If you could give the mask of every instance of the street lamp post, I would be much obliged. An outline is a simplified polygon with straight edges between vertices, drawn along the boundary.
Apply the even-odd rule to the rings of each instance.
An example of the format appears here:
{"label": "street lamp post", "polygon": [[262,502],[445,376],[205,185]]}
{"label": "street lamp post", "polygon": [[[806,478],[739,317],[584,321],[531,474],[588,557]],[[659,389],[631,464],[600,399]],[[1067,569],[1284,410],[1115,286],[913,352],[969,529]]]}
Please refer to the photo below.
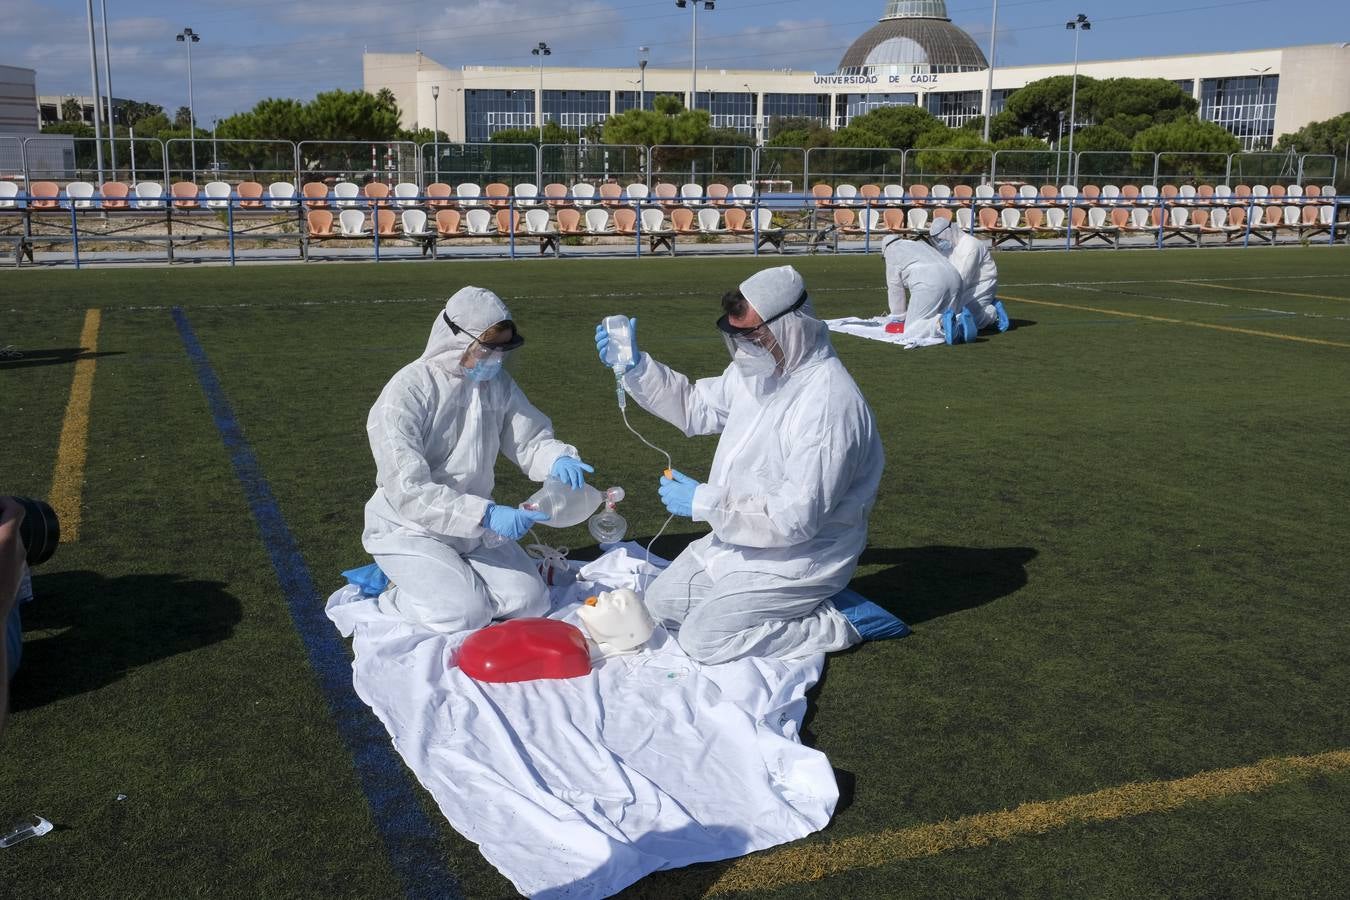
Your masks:
{"label": "street lamp post", "polygon": [[677,8],[681,8],[691,5],[693,14],[691,32],[691,81],[690,110],[697,108],[697,12],[701,1],[706,10],[711,11],[715,9],[715,0],[696,0],[691,4],[686,0],[675,0]]}
{"label": "street lamp post", "polygon": [[439,158],[438,139],[439,135],[438,118],[438,99],[440,91],[439,85],[432,85],[431,92],[433,99],[433,153],[435,181],[439,182]]}
{"label": "street lamp post", "polygon": [[[92,0],[87,0],[88,20],[88,29],[93,96],[96,160],[99,182],[103,182],[103,164],[100,105],[100,96]],[[81,108],[81,120],[83,120],[83,112]]]}
{"label": "street lamp post", "polygon": [[[1262,119],[1264,116],[1265,101],[1264,92],[1264,75],[1269,72],[1271,67],[1267,66],[1262,68],[1250,67],[1250,70],[1258,75],[1258,90],[1256,107],[1259,111]],[[1254,144],[1253,149],[1257,149]],[[1264,144],[1264,139],[1261,143]]]}
{"label": "street lamp post", "polygon": [[542,146],[543,138],[543,58],[551,54],[551,50],[545,42],[540,41],[536,47],[532,48],[531,53],[539,58],[539,88],[537,108],[537,119],[540,145]]}
{"label": "street lamp post", "polygon": [[639,52],[640,86],[638,109],[645,109],[645,69],[648,63],[648,58],[649,48],[645,46],[638,47]]}
{"label": "street lamp post", "polygon": [[1083,31],[1091,30],[1091,24],[1086,15],[1079,13],[1075,19],[1066,23],[1066,29],[1073,30],[1075,34],[1073,75],[1071,91],[1071,107],[1068,126],[1069,130],[1069,178],[1076,180],[1076,168],[1073,154],[1074,138],[1076,127],[1076,91],[1078,68],[1079,35]]}
{"label": "street lamp post", "polygon": [[990,131],[992,115],[992,97],[996,44],[996,35],[998,12],[998,0],[993,1],[993,13],[991,25],[990,48],[988,63],[987,84],[984,99],[984,118],[983,139],[987,144],[990,140]]}
{"label": "street lamp post", "polygon": [[115,130],[113,92],[110,69],[111,46],[108,39],[107,12],[107,0],[101,0],[102,32],[104,48],[104,86],[107,92],[107,113],[109,140],[110,164],[112,175],[115,181],[117,167],[115,141]]}
{"label": "street lamp post", "polygon": [[185,27],[182,32],[175,36],[176,41],[185,43],[187,51],[189,103],[189,135],[191,154],[192,175],[190,180],[195,182],[196,176],[195,135],[195,116],[193,90],[191,45],[200,41],[200,35],[196,33],[189,27]]}

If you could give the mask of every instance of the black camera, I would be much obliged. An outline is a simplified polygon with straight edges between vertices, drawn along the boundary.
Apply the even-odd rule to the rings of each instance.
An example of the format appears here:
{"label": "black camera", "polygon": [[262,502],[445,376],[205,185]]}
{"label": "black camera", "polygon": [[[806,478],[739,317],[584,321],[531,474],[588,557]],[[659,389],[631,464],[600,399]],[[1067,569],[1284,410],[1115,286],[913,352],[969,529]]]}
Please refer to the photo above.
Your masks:
{"label": "black camera", "polygon": [[27,562],[30,567],[38,565],[48,560],[56,550],[60,540],[60,530],[58,517],[50,505],[40,500],[16,496],[12,498],[24,509],[25,515],[20,527],[20,538],[25,548]]}

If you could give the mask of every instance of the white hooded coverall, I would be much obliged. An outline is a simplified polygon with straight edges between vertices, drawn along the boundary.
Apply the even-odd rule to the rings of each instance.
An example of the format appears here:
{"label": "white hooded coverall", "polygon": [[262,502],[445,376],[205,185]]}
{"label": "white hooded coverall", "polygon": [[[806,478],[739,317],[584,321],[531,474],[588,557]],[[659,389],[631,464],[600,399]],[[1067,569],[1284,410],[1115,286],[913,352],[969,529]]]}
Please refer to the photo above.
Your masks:
{"label": "white hooded coverall", "polygon": [[[890,314],[904,319],[904,330],[901,343],[908,348],[943,344],[945,340],[941,325],[942,314],[949,309],[959,310],[961,283],[959,275],[947,259],[925,241],[896,236],[887,239],[883,247]],[[906,309],[906,291],[909,295]]]}
{"label": "white hooded coverall", "polygon": [[456,336],[438,311],[423,355],[400,370],[386,385],[368,416],[367,433],[376,464],[376,490],[366,505],[363,544],[393,583],[378,599],[382,610],[446,633],[484,627],[493,619],[544,614],[548,608],[547,589],[533,562],[515,541],[507,541],[492,549],[482,546],[483,520],[494,486],[494,465],[499,451],[534,481],[543,482],[559,455],[578,455],[574,447],[554,439],[550,420],[530,403],[504,368],[490,380],[476,383],[463,375],[459,360],[475,336],[512,316],[497,295],[482,288],[466,287],[447,300],[444,313],[464,331]]}
{"label": "white hooded coverall", "polygon": [[[694,658],[711,664],[749,655],[787,658],[843,649],[861,640],[855,628],[827,599],[849,584],[866,541],[868,515],[875,501],[885,457],[872,411],[831,345],[826,325],[816,318],[810,303],[768,325],[784,354],[780,373],[747,377],[734,362],[721,375],[693,382],[643,353],[623,383],[641,407],[671,423],[687,436],[721,433],[710,473],[694,492],[692,519],[710,524],[712,533],[692,543],[647,589],[645,600],[653,615],[677,632],[680,645]],[[741,286],[745,298],[765,320],[792,305],[805,290],[800,276],[787,266],[758,273]]]}
{"label": "white hooded coverall", "polygon": [[988,244],[961,229],[950,226],[940,232],[940,236],[950,241],[953,248],[946,256],[959,275],[962,283],[959,307],[968,309],[974,317],[978,328],[982,330],[997,325],[998,315],[993,305],[997,297],[998,274]]}

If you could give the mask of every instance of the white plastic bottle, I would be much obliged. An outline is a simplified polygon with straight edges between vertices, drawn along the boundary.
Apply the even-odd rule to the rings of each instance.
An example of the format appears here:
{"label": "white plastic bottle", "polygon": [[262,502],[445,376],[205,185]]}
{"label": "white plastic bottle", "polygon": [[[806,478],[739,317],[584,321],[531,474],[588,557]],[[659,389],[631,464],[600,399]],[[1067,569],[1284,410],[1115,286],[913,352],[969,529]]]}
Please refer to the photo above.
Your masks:
{"label": "white plastic bottle", "polygon": [[621,376],[635,363],[632,351],[632,340],[631,325],[627,316],[613,315],[606,318],[603,323],[609,338],[605,362],[614,370],[616,375]]}

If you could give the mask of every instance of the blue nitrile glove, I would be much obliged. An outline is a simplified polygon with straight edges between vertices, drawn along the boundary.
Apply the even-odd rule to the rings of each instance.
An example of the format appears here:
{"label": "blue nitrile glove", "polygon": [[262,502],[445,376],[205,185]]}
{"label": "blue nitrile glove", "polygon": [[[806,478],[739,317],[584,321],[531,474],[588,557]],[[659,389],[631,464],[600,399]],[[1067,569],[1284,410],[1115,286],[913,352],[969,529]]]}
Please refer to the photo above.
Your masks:
{"label": "blue nitrile glove", "polygon": [[555,460],[549,473],[556,479],[574,490],[581,488],[584,483],[585,473],[594,473],[594,468],[575,457],[564,455]]}
{"label": "blue nitrile glove", "polygon": [[548,521],[549,517],[546,513],[490,503],[481,523],[488,529],[514,541],[523,537],[536,522]]}
{"label": "blue nitrile glove", "polygon": [[[601,361],[606,366],[610,365],[605,361],[605,356],[609,343],[609,334],[602,323],[597,326],[595,336],[596,347]],[[639,351],[636,341],[636,318],[629,318],[630,330],[630,345],[633,362],[629,365],[625,371],[629,371],[636,366],[639,359]]]}
{"label": "blue nitrile glove", "polygon": [[674,477],[669,479],[663,475],[660,481],[659,494],[668,511],[673,514],[692,518],[693,512],[692,508],[694,493],[700,483],[676,470],[671,470]]}

